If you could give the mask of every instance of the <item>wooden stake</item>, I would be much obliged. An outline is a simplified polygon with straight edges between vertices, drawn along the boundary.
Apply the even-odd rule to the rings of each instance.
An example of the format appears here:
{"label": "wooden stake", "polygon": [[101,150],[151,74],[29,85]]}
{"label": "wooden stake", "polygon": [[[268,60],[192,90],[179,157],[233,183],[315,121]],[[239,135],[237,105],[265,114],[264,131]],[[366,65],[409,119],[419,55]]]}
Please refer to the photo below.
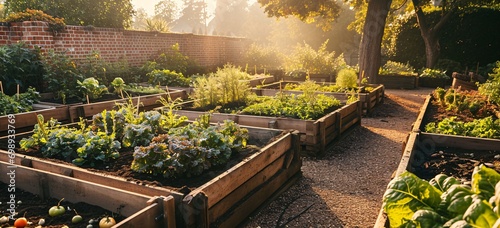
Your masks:
{"label": "wooden stake", "polygon": [[135,114],[139,114],[140,100],[140,95],[138,96],[137,107],[137,113]]}
{"label": "wooden stake", "polygon": [[256,65],[254,65],[254,74],[257,74]]}
{"label": "wooden stake", "polygon": [[20,87],[18,83],[17,86],[17,98],[19,101],[19,97],[20,93],[19,95],[20,91]]}
{"label": "wooden stake", "polygon": [[86,96],[87,104],[90,104],[89,99],[88,93]]}
{"label": "wooden stake", "polygon": [[1,93],[4,93],[3,89],[3,85],[1,80],[0,83],[0,87]]}

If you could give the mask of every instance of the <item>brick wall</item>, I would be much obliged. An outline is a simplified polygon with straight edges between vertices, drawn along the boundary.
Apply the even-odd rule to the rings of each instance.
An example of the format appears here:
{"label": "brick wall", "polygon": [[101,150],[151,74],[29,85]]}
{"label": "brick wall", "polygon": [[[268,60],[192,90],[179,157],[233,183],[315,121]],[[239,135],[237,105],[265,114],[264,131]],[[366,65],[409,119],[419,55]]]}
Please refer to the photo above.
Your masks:
{"label": "brick wall", "polygon": [[0,45],[4,45],[17,42],[22,41],[32,46],[38,46],[45,50],[53,49],[57,51],[64,51],[76,61],[85,59],[92,51],[98,51],[104,60],[111,62],[124,58],[133,66],[139,66],[156,54],[159,50],[168,48],[177,42],[180,47],[180,51],[195,61],[202,66],[210,66],[221,65],[229,62],[238,63],[242,53],[249,44],[249,40],[242,38],[195,35],[191,34],[163,33],[125,30],[121,29],[103,28],[79,26],[66,26],[66,30],[55,35],[50,31],[47,23],[36,21],[30,21],[26,22],[14,23],[0,26]]}

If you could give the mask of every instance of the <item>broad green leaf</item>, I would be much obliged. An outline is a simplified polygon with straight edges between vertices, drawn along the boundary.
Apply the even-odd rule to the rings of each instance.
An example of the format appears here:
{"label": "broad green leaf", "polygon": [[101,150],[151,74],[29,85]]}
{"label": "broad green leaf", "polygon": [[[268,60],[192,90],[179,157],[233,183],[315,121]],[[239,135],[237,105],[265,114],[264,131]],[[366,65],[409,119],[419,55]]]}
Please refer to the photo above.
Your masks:
{"label": "broad green leaf", "polygon": [[499,216],[492,210],[492,206],[485,200],[481,199],[480,197],[474,196],[473,202],[464,214],[463,219],[472,225],[478,227],[492,227],[499,218]]}
{"label": "broad green leaf", "polygon": [[464,220],[460,220],[456,222],[451,225],[450,228],[474,228],[473,226],[468,223]]}
{"label": "broad green leaf", "polygon": [[415,212],[421,209],[437,209],[441,201],[440,197],[442,192],[431,185],[426,181],[421,179],[409,172],[404,172],[390,182],[383,198],[383,209],[387,214],[390,221],[391,227],[397,227],[404,223],[405,220],[409,220]]}
{"label": "broad green leaf", "polygon": [[445,192],[441,196],[441,202],[440,209],[446,210],[450,213],[451,217],[464,213],[471,204],[472,200],[471,196],[474,194],[471,189],[468,185],[457,184],[452,186]]}
{"label": "broad green leaf", "polygon": [[417,227],[434,228],[439,228],[443,227],[443,224],[446,223],[447,219],[436,212],[432,210],[418,210],[417,213],[416,211],[412,217],[412,221],[416,221],[417,225]]}
{"label": "broad green leaf", "polygon": [[443,192],[447,191],[449,188],[455,184],[460,184],[460,181],[456,180],[454,177],[450,177],[444,174],[439,174],[429,181],[429,183],[438,189]]}
{"label": "broad green leaf", "polygon": [[495,187],[498,182],[500,182],[500,174],[493,169],[489,168],[482,164],[480,166],[476,166],[473,173],[471,186],[474,193],[481,195],[484,199],[488,199],[494,195],[495,191]]}

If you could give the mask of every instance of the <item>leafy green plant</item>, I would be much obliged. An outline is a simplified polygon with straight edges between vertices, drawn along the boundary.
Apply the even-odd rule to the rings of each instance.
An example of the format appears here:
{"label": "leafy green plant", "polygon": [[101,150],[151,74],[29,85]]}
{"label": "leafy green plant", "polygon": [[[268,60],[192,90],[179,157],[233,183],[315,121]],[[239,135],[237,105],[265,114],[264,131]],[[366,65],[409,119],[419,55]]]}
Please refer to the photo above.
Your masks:
{"label": "leafy green plant", "polygon": [[161,85],[187,87],[189,86],[191,82],[189,78],[184,77],[182,73],[178,73],[174,71],[166,70],[158,70],[156,69],[146,74],[147,75],[149,79],[149,83],[153,85]]}
{"label": "leafy green plant", "polygon": [[80,74],[74,61],[69,58],[65,53],[57,53],[53,50],[48,50],[50,51],[44,53],[42,61],[45,70],[44,79],[47,84],[48,91],[50,91],[54,93],[56,97],[62,99],[62,103],[66,105],[67,98],[76,97],[79,95],[75,89],[78,85],[78,80],[83,80],[83,76]]}
{"label": "leafy green plant", "polygon": [[494,224],[498,224],[500,220],[500,214],[498,214],[500,206],[500,175],[494,170],[483,165],[475,167],[470,185],[463,184],[457,179],[441,174],[436,175],[432,180],[426,181],[409,172],[405,172],[391,180],[383,197],[383,208],[389,219],[390,223],[390,227],[495,227]]}
{"label": "leafy green plant", "polygon": [[319,48],[316,52],[310,45],[306,44],[303,46],[298,46],[294,49],[293,53],[286,58],[285,64],[285,68],[287,72],[298,70],[304,71],[310,74],[336,74],[339,70],[343,68],[347,65],[344,60],[342,53],[335,58],[335,52],[331,52],[327,51],[328,40],[326,40]]}
{"label": "leafy green plant", "polygon": [[143,66],[146,72],[150,72],[154,70],[169,70],[181,73],[186,75],[190,62],[189,57],[181,53],[179,44],[177,43],[166,50],[162,50],[154,60],[146,62]]}
{"label": "leafy green plant", "polygon": [[152,139],[151,145],[135,147],[134,156],[134,160],[131,167],[134,171],[141,173],[148,173],[154,175],[160,175],[171,178],[176,178],[185,176],[189,177],[198,175],[214,166],[226,164],[234,151],[246,146],[246,141],[248,137],[248,131],[236,125],[231,121],[226,121],[221,125],[207,126],[209,121],[207,115],[201,119],[182,127],[170,129],[169,134],[162,134]]}
{"label": "leafy green plant", "polygon": [[143,86],[133,83],[129,83],[131,84],[126,85],[124,89],[125,92],[130,95],[139,94],[154,94],[165,93],[165,90],[161,88],[158,86]]}
{"label": "leafy green plant", "polygon": [[500,61],[497,61],[496,64],[495,68],[493,68],[493,73],[489,74],[489,78],[485,83],[479,84],[478,89],[478,91],[482,94],[487,96],[489,101],[494,102],[492,103],[500,104]]}
{"label": "leafy green plant", "polygon": [[380,76],[381,75],[397,75],[408,76],[412,76],[416,75],[415,70],[414,68],[407,63],[406,64],[398,62],[392,61],[387,61],[381,68],[379,71]]}
{"label": "leafy green plant", "polygon": [[345,68],[339,71],[337,76],[336,79],[336,84],[341,87],[344,88],[357,88],[357,75],[355,69]]}
{"label": "leafy green plant", "polygon": [[429,78],[433,78],[449,80],[451,78],[445,73],[447,72],[443,71],[437,69],[425,68],[419,76],[420,77]]}
{"label": "leafy green plant", "polygon": [[94,78],[100,82],[107,85],[108,85],[112,79],[108,78],[107,72],[108,66],[109,64],[103,59],[102,58],[99,52],[100,51],[93,50],[87,55],[85,60],[81,62],[78,66],[78,70],[80,71],[84,78]]}
{"label": "leafy green plant", "polygon": [[39,148],[43,146],[47,143],[50,132],[54,129],[56,129],[60,128],[60,123],[55,119],[51,118],[49,121],[45,122],[44,119],[43,115],[39,114],[37,116],[37,124],[35,124],[33,130],[33,134],[28,138],[24,138],[20,140],[19,144],[21,149],[27,150],[33,148]]}
{"label": "leafy green plant", "polygon": [[433,96],[436,100],[435,104],[449,111],[453,111],[459,113],[471,116],[472,117],[485,117],[490,115],[494,115],[493,110],[487,106],[487,98],[484,96],[474,92],[468,91],[464,91],[451,88],[447,89],[440,88],[436,88],[433,92]]}
{"label": "leafy green plant", "polygon": [[303,119],[316,119],[324,115],[326,110],[337,108],[341,106],[340,101],[332,97],[327,96],[323,94],[314,94],[314,92],[305,92],[302,94],[297,95],[293,94],[289,95],[283,94],[279,94],[274,97],[265,97],[259,99],[259,100],[243,109],[242,113],[255,115],[272,116],[282,116]]}
{"label": "leafy green plant", "polygon": [[456,117],[445,118],[441,121],[436,123],[432,122],[427,124],[425,127],[425,131],[431,133],[445,134],[452,135],[458,135],[474,137],[487,138],[492,138],[496,139],[500,138],[500,119],[494,120],[491,116],[484,118],[480,119],[476,119],[470,122],[456,121]]}
{"label": "leafy green plant", "polygon": [[15,114],[30,111],[34,110],[33,109],[32,105],[38,102],[40,98],[39,93],[33,88],[29,88],[25,93],[20,93],[19,96],[15,95],[11,96],[1,93],[0,94],[0,116],[10,114]]}
{"label": "leafy green plant", "polygon": [[120,142],[114,139],[115,137],[113,134],[109,135],[105,132],[98,132],[88,131],[85,136],[86,138],[85,143],[77,149],[77,154],[78,158],[74,159],[72,162],[76,165],[80,166],[86,164],[86,163],[91,166],[95,166],[99,162],[103,163],[108,162],[113,159],[117,159],[119,156],[119,150],[121,146]]}
{"label": "leafy green plant", "polygon": [[41,51],[39,47],[30,48],[23,42],[17,42],[17,43],[0,46],[0,81],[2,81],[3,91],[5,94],[12,95],[17,92],[17,85],[19,85],[21,91],[26,91],[29,87],[33,87],[42,92],[43,77],[44,71],[41,59]]}
{"label": "leafy green plant", "polygon": [[103,93],[107,91],[107,89],[104,85],[100,85],[98,80],[92,77],[83,80],[82,82],[78,81],[77,82],[80,88],[83,90],[84,98],[85,100],[85,96],[87,96],[91,99],[97,99],[101,97]]}
{"label": "leafy green plant", "polygon": [[285,57],[283,53],[279,52],[276,48],[272,47],[266,47],[253,43],[249,47],[245,52],[243,56],[243,62],[249,66],[254,67],[261,69],[282,69],[283,61]]}
{"label": "leafy green plant", "polygon": [[121,77],[117,77],[111,82],[111,86],[113,87],[114,92],[121,96],[123,98],[124,98],[123,91],[124,90],[126,85],[124,81]]}

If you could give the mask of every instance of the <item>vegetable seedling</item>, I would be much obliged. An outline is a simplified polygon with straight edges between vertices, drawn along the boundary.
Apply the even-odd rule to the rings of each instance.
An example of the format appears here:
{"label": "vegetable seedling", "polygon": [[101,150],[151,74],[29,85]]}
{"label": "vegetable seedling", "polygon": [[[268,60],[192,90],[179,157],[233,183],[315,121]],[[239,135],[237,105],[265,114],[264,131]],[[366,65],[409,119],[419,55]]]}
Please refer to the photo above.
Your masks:
{"label": "vegetable seedling", "polygon": [[116,224],[116,222],[114,218],[109,216],[107,216],[103,218],[99,221],[99,228],[109,228]]}
{"label": "vegetable seedling", "polygon": [[64,214],[66,210],[65,209],[63,206],[60,206],[60,203],[65,199],[63,198],[58,202],[57,206],[54,206],[49,209],[49,215],[52,217],[60,216],[60,215]]}

